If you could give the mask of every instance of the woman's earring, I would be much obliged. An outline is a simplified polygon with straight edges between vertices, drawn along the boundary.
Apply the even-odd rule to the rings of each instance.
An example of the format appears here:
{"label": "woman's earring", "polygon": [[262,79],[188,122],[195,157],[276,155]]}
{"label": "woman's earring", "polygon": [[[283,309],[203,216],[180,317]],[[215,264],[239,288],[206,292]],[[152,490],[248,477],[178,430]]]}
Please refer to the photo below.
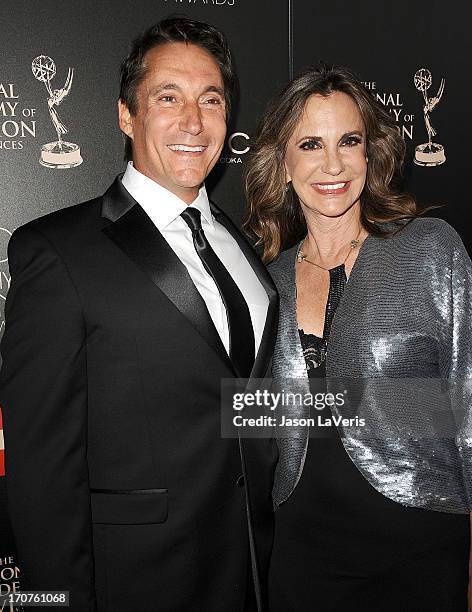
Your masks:
{"label": "woman's earring", "polygon": [[285,191],[287,194],[290,190],[291,181],[290,180],[287,184],[286,182]]}
{"label": "woman's earring", "polygon": [[369,161],[367,156],[365,158],[367,164],[368,162]]}

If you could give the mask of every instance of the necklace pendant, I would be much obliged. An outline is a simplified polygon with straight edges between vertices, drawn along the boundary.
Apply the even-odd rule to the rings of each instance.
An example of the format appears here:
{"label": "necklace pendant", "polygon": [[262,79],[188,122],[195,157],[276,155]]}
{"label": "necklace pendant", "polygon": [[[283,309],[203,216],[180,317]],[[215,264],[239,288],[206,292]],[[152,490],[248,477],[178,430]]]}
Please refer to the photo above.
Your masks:
{"label": "necklace pendant", "polygon": [[299,263],[303,262],[306,258],[306,257],[302,252],[299,252],[298,256],[297,254],[297,260]]}
{"label": "necklace pendant", "polygon": [[357,240],[352,240],[350,243],[352,249],[355,248],[359,245],[360,241],[360,240],[355,239]]}
{"label": "necklace pendant", "polygon": [[321,359],[320,364],[326,360],[327,352],[327,344],[326,340],[323,340],[323,344],[320,350],[320,357]]}

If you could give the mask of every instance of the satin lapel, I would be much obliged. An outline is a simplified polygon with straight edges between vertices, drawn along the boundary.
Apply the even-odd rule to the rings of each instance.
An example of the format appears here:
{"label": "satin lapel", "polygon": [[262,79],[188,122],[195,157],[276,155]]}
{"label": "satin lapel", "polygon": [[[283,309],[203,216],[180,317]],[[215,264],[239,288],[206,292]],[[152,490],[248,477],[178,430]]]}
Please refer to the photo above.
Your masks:
{"label": "satin lapel", "polygon": [[218,208],[212,201],[211,204],[211,210],[217,221],[224,226],[236,241],[266,291],[269,298],[269,303],[266,320],[260,345],[251,374],[251,378],[264,378],[274,349],[277,331],[279,308],[279,299],[276,287],[272,279],[265,266],[261,261],[257,254],[243,235],[225,213]]}
{"label": "satin lapel", "polygon": [[195,287],[187,270],[142,208],[129,194],[121,184],[121,180],[118,178],[103,197],[102,215],[114,222],[102,230],[138,267],[142,269],[153,282],[196,329],[205,340],[216,352],[231,370],[234,371],[228,356],[209,314],[203,299]]}

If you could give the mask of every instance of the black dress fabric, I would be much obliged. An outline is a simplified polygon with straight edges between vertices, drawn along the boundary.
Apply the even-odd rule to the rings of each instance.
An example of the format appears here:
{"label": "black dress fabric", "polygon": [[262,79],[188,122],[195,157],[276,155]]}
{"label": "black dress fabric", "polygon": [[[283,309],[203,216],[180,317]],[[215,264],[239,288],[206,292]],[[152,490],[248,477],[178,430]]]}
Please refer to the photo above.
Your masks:
{"label": "black dress fabric", "polygon": [[[456,515],[404,506],[378,493],[360,473],[345,451],[336,426],[318,426],[311,434],[303,472],[298,485],[288,500],[276,512],[275,537],[269,580],[270,612],[335,612],[356,611],[467,612],[468,565],[470,532],[468,515]],[[309,379],[325,379],[325,357],[331,324],[346,282],[344,265],[330,270],[330,287],[325,316],[323,339],[299,330]],[[331,416],[329,407],[317,412],[323,423]],[[315,389],[320,390],[320,380]]]}

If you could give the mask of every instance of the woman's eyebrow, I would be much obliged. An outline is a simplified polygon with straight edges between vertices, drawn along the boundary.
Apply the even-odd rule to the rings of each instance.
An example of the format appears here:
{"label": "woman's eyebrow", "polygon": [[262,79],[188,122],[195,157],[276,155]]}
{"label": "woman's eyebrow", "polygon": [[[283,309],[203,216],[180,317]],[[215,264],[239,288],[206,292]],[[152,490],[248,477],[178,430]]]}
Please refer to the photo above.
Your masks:
{"label": "woman's eyebrow", "polygon": [[[297,145],[301,143],[302,141],[310,139],[316,141],[323,142],[323,138],[320,136],[310,135],[306,135],[297,140],[296,143]],[[341,136],[338,141],[342,140],[343,138],[355,135],[362,137],[363,137],[363,135],[362,131],[356,130],[352,130],[354,131],[347,132],[341,135]]]}

